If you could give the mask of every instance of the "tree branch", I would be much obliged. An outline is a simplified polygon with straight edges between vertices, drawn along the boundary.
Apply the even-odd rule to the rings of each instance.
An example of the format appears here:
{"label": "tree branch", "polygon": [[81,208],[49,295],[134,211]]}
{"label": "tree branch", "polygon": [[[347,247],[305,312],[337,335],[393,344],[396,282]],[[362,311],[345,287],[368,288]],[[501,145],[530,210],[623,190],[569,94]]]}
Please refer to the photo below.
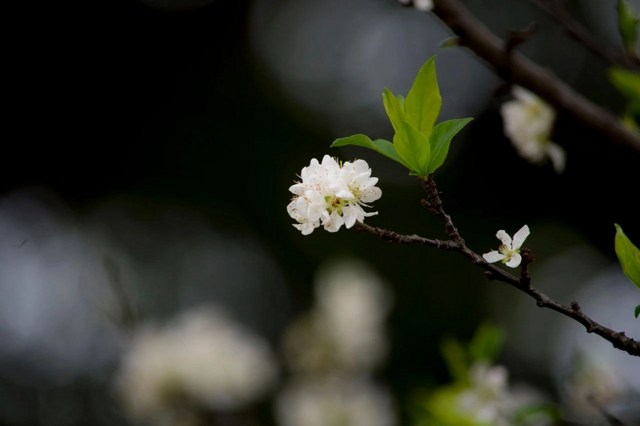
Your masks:
{"label": "tree branch", "polygon": [[457,0],[434,0],[433,12],[458,36],[462,45],[468,47],[477,55],[490,64],[501,77],[510,82],[524,87],[540,96],[556,109],[566,112],[587,126],[595,130],[615,143],[621,144],[640,152],[640,134],[627,129],[619,119],[609,112],[596,105],[572,89],[549,71],[536,64],[517,52],[508,52],[506,44],[492,33],[480,22]]}
{"label": "tree branch", "polygon": [[588,49],[611,64],[626,68],[636,72],[640,71],[640,63],[636,58],[632,58],[621,52],[617,52],[614,48],[605,45],[588,33],[586,29],[569,14],[564,6],[563,2],[558,0],[531,0],[558,22],[569,36],[583,45]]}
{"label": "tree branch", "polygon": [[377,227],[358,222],[355,227],[357,231],[367,232],[389,242],[404,244],[424,245],[445,250],[455,250],[483,269],[490,279],[501,281],[512,286],[533,298],[539,307],[553,310],[573,319],[584,326],[587,332],[596,334],[613,344],[613,346],[634,356],[640,356],[640,342],[626,336],[625,332],[618,332],[602,325],[583,313],[578,303],[574,301],[568,306],[558,302],[532,286],[528,266],[534,260],[527,248],[522,250],[523,259],[520,278],[485,261],[483,257],[466,246],[464,240],[455,226],[451,218],[444,210],[434,179],[431,175],[428,179],[419,178],[420,183],[427,194],[427,209],[440,218],[447,233],[451,239],[445,241],[425,238],[417,235],[405,235]]}

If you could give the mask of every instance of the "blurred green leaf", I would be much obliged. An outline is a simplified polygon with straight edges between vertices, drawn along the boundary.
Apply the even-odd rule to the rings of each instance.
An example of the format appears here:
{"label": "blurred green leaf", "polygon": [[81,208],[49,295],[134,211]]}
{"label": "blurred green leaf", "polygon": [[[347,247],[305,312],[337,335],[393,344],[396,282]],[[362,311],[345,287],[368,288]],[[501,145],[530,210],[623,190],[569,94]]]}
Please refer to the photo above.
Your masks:
{"label": "blurred green leaf", "polygon": [[338,147],[351,145],[355,146],[359,146],[371,149],[407,167],[409,167],[397,154],[393,144],[390,142],[382,139],[372,140],[367,136],[362,134],[357,134],[352,136],[336,139],[329,147]]}
{"label": "blurred green leaf", "polygon": [[383,98],[383,104],[388,117],[395,131],[399,129],[400,122],[405,120],[404,105],[405,99],[401,96],[395,96],[389,89],[385,88],[382,96]]}
{"label": "blurred green leaf", "polygon": [[465,350],[461,344],[457,341],[452,339],[447,339],[442,342],[440,349],[444,360],[451,375],[455,382],[463,383],[467,384],[469,380],[468,376],[469,364]]}
{"label": "blurred green leaf", "polygon": [[632,101],[636,101],[640,100],[640,74],[618,67],[612,67],[609,71],[609,79],[612,84],[623,96]]}
{"label": "blurred green leaf", "polygon": [[436,75],[435,58],[433,55],[420,69],[416,78],[407,96],[405,104],[405,110],[411,125],[421,133],[428,137],[440,112],[442,102]]}
{"label": "blurred green leaf", "polygon": [[444,162],[448,154],[450,143],[453,137],[473,119],[471,118],[464,118],[460,119],[454,119],[442,122],[436,125],[429,137],[431,148],[431,160],[428,171],[429,174],[434,173]]}
{"label": "blurred green leaf", "polygon": [[502,347],[504,339],[504,334],[500,328],[484,322],[477,330],[469,345],[470,362],[486,362],[490,364],[495,361]]}
{"label": "blurred green leaf", "polygon": [[412,173],[421,176],[426,176],[428,173],[428,167],[431,155],[429,142],[428,138],[405,121],[402,121],[394,137],[394,146],[398,155],[410,169]]}
{"label": "blurred green leaf", "polygon": [[526,406],[518,410],[514,415],[512,421],[514,426],[537,424],[545,424],[543,425],[557,424],[560,422],[561,418],[558,407],[548,404],[543,404],[541,405],[532,405]]}
{"label": "blurred green leaf", "polygon": [[640,289],[640,250],[627,238],[622,229],[618,224],[615,224],[616,231],[615,240],[615,250],[623,271],[628,278]]}
{"label": "blurred green leaf", "polygon": [[635,312],[634,310],[635,318],[638,318],[640,315],[640,305],[639,305],[635,307]]}
{"label": "blurred green leaf", "polygon": [[452,37],[445,40],[441,43],[439,47],[443,49],[445,49],[453,47],[457,47],[461,45],[461,42],[459,37]]}
{"label": "blurred green leaf", "polygon": [[639,19],[637,14],[633,8],[627,0],[618,0],[617,7],[619,32],[623,42],[623,44],[628,51],[635,51],[637,40],[638,27]]}

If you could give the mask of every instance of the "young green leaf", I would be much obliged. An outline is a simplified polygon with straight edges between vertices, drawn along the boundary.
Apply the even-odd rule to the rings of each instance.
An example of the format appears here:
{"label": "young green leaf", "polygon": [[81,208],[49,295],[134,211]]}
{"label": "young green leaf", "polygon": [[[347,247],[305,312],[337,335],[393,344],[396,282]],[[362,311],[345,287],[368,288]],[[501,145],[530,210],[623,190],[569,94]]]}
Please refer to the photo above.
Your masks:
{"label": "young green leaf", "polygon": [[435,57],[431,57],[421,68],[407,96],[405,104],[405,110],[410,123],[414,128],[428,137],[440,112],[442,102],[436,75],[435,61]]}
{"label": "young green leaf", "polygon": [[627,238],[622,229],[618,224],[615,224],[616,231],[615,240],[615,250],[623,271],[628,278],[638,287],[640,288],[640,250]]}
{"label": "young green leaf", "polygon": [[461,119],[454,119],[445,121],[438,124],[434,127],[429,137],[431,149],[431,161],[427,172],[432,175],[444,162],[448,154],[450,143],[453,137],[473,119],[471,118],[465,118]]}
{"label": "young green leaf", "polygon": [[421,176],[427,176],[428,172],[428,167],[431,155],[429,141],[427,137],[403,120],[400,124],[394,137],[393,144],[398,155],[409,168],[413,174]]}
{"label": "young green leaf", "polygon": [[639,18],[636,12],[627,0],[618,0],[617,7],[619,32],[623,42],[623,44],[628,51],[635,51],[637,39]]}
{"label": "young green leaf", "polygon": [[385,88],[382,96],[383,98],[383,104],[388,117],[395,131],[397,131],[399,127],[400,122],[406,120],[404,110],[404,99],[400,96],[396,96],[389,90]]}
{"label": "young green leaf", "polygon": [[359,146],[371,149],[403,165],[408,168],[412,168],[408,164],[403,161],[398,155],[394,146],[391,142],[382,139],[378,139],[373,141],[367,136],[362,134],[357,134],[352,136],[336,139],[329,147],[338,147],[351,145],[355,146]]}

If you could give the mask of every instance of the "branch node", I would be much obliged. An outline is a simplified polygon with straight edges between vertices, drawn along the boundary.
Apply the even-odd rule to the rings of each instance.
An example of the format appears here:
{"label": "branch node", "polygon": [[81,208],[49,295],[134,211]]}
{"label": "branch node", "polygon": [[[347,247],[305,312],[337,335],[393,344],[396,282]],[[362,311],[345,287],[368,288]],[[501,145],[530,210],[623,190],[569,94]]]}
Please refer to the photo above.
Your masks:
{"label": "branch node", "polygon": [[537,22],[533,21],[526,27],[520,30],[514,30],[510,31],[509,36],[505,45],[505,54],[508,58],[518,46],[524,43],[530,39],[537,31],[539,26]]}
{"label": "branch node", "polygon": [[571,301],[570,304],[570,308],[571,306],[572,311],[576,312],[580,312],[581,310],[581,308],[578,302],[576,301]]}

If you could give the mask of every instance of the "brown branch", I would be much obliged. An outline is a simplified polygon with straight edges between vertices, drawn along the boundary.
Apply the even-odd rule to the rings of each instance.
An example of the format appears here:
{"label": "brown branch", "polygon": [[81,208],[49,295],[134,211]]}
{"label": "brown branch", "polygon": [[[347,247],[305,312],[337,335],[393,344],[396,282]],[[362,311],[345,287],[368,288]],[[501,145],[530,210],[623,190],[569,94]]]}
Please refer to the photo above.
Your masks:
{"label": "brown branch", "polygon": [[477,55],[490,64],[501,77],[510,82],[526,88],[544,99],[557,110],[564,111],[609,139],[613,142],[621,144],[640,152],[640,134],[627,129],[621,121],[611,113],[596,105],[575,91],[549,71],[536,64],[517,52],[508,53],[506,44],[492,33],[480,22],[457,0],[434,0],[434,13],[458,36],[462,45],[468,47]]}
{"label": "brown branch", "polygon": [[522,250],[523,259],[520,278],[485,261],[483,257],[466,246],[464,240],[455,226],[450,216],[445,212],[433,177],[431,175],[428,179],[419,178],[420,184],[427,193],[428,199],[427,209],[440,218],[448,235],[451,239],[446,241],[426,238],[416,235],[404,235],[381,228],[359,223],[355,225],[356,230],[369,233],[389,242],[404,244],[424,245],[446,250],[455,250],[486,271],[488,278],[506,283],[525,293],[534,299],[539,307],[553,310],[573,319],[584,326],[587,332],[596,334],[613,344],[613,346],[634,356],[640,356],[640,342],[626,336],[624,332],[618,332],[602,325],[583,313],[578,303],[573,301],[567,306],[551,298],[531,285],[531,279],[528,269],[528,264],[534,260],[527,248]]}
{"label": "brown branch", "polygon": [[637,58],[632,58],[622,52],[618,52],[613,48],[602,43],[591,35],[586,29],[569,14],[564,6],[564,2],[557,0],[531,0],[559,23],[563,28],[566,34],[611,64],[626,68],[633,71],[640,71],[640,63]]}

